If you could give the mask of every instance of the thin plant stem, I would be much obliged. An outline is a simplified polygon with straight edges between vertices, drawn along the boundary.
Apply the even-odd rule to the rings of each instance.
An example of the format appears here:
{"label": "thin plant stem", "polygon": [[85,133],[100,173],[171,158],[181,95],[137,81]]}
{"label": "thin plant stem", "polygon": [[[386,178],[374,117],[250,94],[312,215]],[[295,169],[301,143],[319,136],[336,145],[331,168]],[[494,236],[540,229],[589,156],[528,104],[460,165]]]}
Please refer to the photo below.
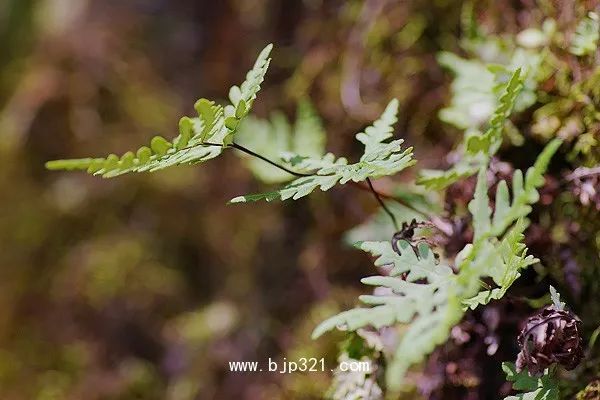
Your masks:
{"label": "thin plant stem", "polygon": [[[231,147],[236,149],[251,156],[255,157],[267,163],[288,173],[294,176],[301,177],[305,177],[312,176],[315,174],[307,174],[294,171],[287,168],[249,149],[243,146],[236,143],[232,143]],[[213,146],[224,147],[222,144],[206,142],[203,142],[204,145]]]}
{"label": "thin plant stem", "polygon": [[388,208],[382,199],[379,194],[375,189],[370,178],[367,177],[366,180],[368,184],[370,189],[374,196],[388,216],[390,217],[393,223],[396,230],[397,231],[399,231],[399,226],[397,220],[395,216]]}
{"label": "thin plant stem", "polygon": [[303,177],[314,176],[314,174],[308,174],[296,172],[276,163],[273,161],[259,154],[258,154],[251,150],[236,143],[232,143],[231,147],[236,149],[247,154],[260,159],[292,175],[299,177]]}

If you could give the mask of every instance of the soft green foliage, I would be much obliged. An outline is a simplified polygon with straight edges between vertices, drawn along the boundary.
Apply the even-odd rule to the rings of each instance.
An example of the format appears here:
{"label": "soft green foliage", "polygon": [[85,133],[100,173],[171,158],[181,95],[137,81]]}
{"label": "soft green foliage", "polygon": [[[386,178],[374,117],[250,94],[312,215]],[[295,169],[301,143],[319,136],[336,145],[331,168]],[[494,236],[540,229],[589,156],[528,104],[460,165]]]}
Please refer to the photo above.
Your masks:
{"label": "soft green foliage", "polygon": [[[416,250],[408,242],[402,241],[398,243],[400,254],[396,253],[389,242],[363,242],[359,247],[377,257],[375,266],[392,266],[388,276],[373,276],[361,280],[365,284],[378,287],[387,294],[361,296],[360,300],[371,308],[357,308],[343,312],[321,323],[313,332],[313,337],[317,337],[330,330],[339,327],[349,330],[354,330],[366,326],[372,326],[376,328],[402,323],[409,324],[399,344],[394,357],[387,370],[388,384],[397,387],[407,368],[420,361],[438,345],[446,340],[452,326],[460,320],[462,313],[460,306],[447,301],[456,290],[456,280],[449,266],[437,262],[433,253],[427,245],[421,243]],[[427,283],[419,283],[425,279]],[[406,273],[406,279],[401,278]]]}
{"label": "soft green foliage", "polygon": [[[324,155],[325,143],[325,133],[320,119],[310,102],[302,99],[298,104],[296,115],[296,120],[293,127],[288,121],[284,114],[280,112],[274,112],[269,120],[248,116],[242,123],[236,136],[236,143],[251,149],[259,154],[273,160],[282,158],[287,153],[295,153],[303,156],[316,158]],[[248,167],[257,178],[267,183],[278,183],[291,180],[294,176],[258,159],[244,155],[244,159]]]}
{"label": "soft green foliage", "polygon": [[596,52],[600,35],[600,22],[598,14],[590,12],[587,17],[582,20],[578,25],[569,50],[571,53],[577,56],[584,56],[591,55]]}
{"label": "soft green foliage", "polygon": [[[536,189],[544,182],[542,177],[551,156],[557,149],[561,142],[551,142],[542,153],[532,168],[528,171],[525,185],[515,181],[513,191],[513,202],[509,202],[506,183],[499,185],[495,213],[489,206],[486,169],[481,168],[474,197],[469,204],[469,210],[473,216],[474,240],[459,253],[454,261],[458,271],[455,275],[448,262],[438,262],[430,248],[422,243],[416,248],[406,241],[399,242],[399,253],[395,252],[389,242],[362,242],[359,247],[377,257],[375,266],[391,266],[388,276],[375,276],[362,279],[363,284],[377,287],[380,294],[361,296],[360,300],[371,308],[357,308],[343,312],[322,322],[314,331],[313,336],[317,337],[337,327],[351,331],[367,326],[379,328],[400,323],[408,324],[387,370],[388,384],[392,388],[396,388],[401,384],[400,380],[410,366],[423,360],[436,346],[445,342],[453,326],[460,321],[467,307],[475,308],[479,304],[485,304],[493,298],[500,298],[518,277],[520,270],[536,262],[534,258],[526,255],[523,232],[525,224],[521,219],[527,215],[538,198]],[[491,277],[500,289],[479,293],[481,278]]]}
{"label": "soft green foliage", "polygon": [[451,70],[456,75],[451,85],[451,90],[453,95],[451,105],[441,110],[439,116],[441,120],[463,129],[477,127],[486,122],[495,107],[496,97],[493,92],[494,82],[494,76],[483,63],[475,60],[465,60],[452,53],[443,52],[438,55],[438,62],[443,66]]}
{"label": "soft green foliage", "polygon": [[517,372],[515,364],[506,362],[502,364],[502,369],[506,374],[507,380],[512,382],[513,389],[524,392],[517,395],[505,397],[505,400],[560,400],[560,394],[557,381],[554,378],[548,371],[540,377],[532,377],[525,371]]}
{"label": "soft green foliage", "polygon": [[[487,157],[496,153],[500,145],[503,131],[517,144],[523,139],[515,129],[505,129],[506,122],[511,110],[522,111],[535,103],[537,85],[542,76],[541,67],[544,55],[539,48],[548,44],[556,29],[554,20],[545,20],[542,29],[528,29],[518,34],[516,40],[506,37],[482,37],[475,32],[475,36],[465,41],[462,46],[475,57],[471,59],[463,59],[452,53],[443,52],[438,55],[438,60],[441,65],[451,70],[455,76],[451,86],[452,97],[450,105],[440,111],[440,119],[465,131],[464,138],[457,150],[461,155],[460,160],[448,170],[422,170],[418,178],[418,183],[435,190],[440,190],[461,179],[475,174],[487,161]],[[486,132],[480,133],[483,124],[489,122]]]}
{"label": "soft green foliage", "polygon": [[523,86],[521,75],[521,69],[517,68],[506,85],[503,93],[500,98],[499,103],[492,116],[487,130],[483,135],[479,136],[475,135],[468,138],[467,145],[467,150],[471,153],[483,152],[485,154],[494,154],[502,141],[502,132],[506,121],[511,113],[517,98]]}
{"label": "soft green foliage", "polygon": [[512,190],[513,194],[512,201],[509,197],[507,184],[503,181],[498,184],[496,195],[496,208],[493,216],[492,225],[492,230],[490,235],[497,236],[506,230],[512,222],[527,215],[531,210],[531,204],[535,204],[539,199],[539,194],[537,189],[544,184],[544,179],[543,175],[546,170],[551,159],[562,143],[561,139],[555,139],[548,143],[536,160],[533,166],[528,169],[524,179],[521,170],[515,170],[512,181]]}
{"label": "soft green foliage", "polygon": [[527,247],[523,244],[524,238],[523,232],[525,225],[524,220],[519,220],[515,225],[502,240],[497,248],[496,252],[499,257],[490,264],[490,275],[494,281],[494,283],[500,287],[482,291],[473,297],[462,301],[466,308],[474,309],[479,305],[484,305],[493,300],[502,298],[515,281],[520,277],[520,271],[539,261],[531,255],[527,255]]}
{"label": "soft green foliage", "polygon": [[100,175],[107,178],[133,172],[154,171],[181,164],[194,164],[214,158],[221,154],[223,148],[230,144],[241,120],[247,115],[250,110],[262,83],[270,62],[269,55],[273,45],[268,45],[259,55],[252,69],[247,73],[245,81],[239,86],[233,86],[229,92],[230,104],[223,107],[208,99],[201,99],[196,102],[195,107],[199,117],[183,117],[179,124],[179,135],[170,141],[160,136],[153,137],[149,146],[143,146],[135,151],[128,151],[120,157],[113,153],[105,158],[91,158],[51,161],[46,164],[47,168],[53,170],[85,170],[92,175]]}
{"label": "soft green foliage", "polygon": [[309,194],[318,188],[324,191],[329,190],[338,183],[357,182],[363,181],[369,178],[377,178],[394,174],[414,164],[412,148],[402,149],[403,139],[386,141],[392,137],[393,127],[397,120],[398,102],[395,98],[388,105],[380,118],[362,132],[356,135],[357,140],[364,144],[365,152],[357,163],[349,164],[345,157],[336,158],[331,152],[320,158],[305,157],[297,154],[287,154],[284,160],[293,169],[306,175],[275,191],[266,193],[241,196],[231,199],[232,203],[263,200],[270,201],[275,200],[298,199]]}
{"label": "soft green foliage", "polygon": [[461,179],[469,177],[477,173],[479,168],[483,163],[482,156],[472,157],[466,155],[448,170],[436,170],[426,169],[419,171],[419,175],[417,179],[417,183],[433,190],[441,190]]}
{"label": "soft green foliage", "polygon": [[511,75],[512,71],[521,70],[521,81],[523,93],[515,102],[514,106],[517,111],[521,111],[532,105],[536,98],[535,92],[537,85],[536,74],[541,62],[540,52],[518,47],[509,51],[511,47],[498,38],[483,42],[478,42],[469,46],[475,48],[473,51],[477,57],[473,59],[464,59],[452,53],[442,51],[438,56],[438,61],[442,66],[451,70],[454,76],[451,86],[452,99],[449,106],[441,110],[439,115],[441,120],[462,129],[471,130],[479,130],[483,124],[488,122],[497,108],[506,83]]}
{"label": "soft green foliage", "polygon": [[473,215],[474,241],[474,246],[493,246],[485,239],[498,237],[504,233],[516,220],[517,222],[494,250],[498,256],[490,260],[489,275],[499,287],[491,290],[479,292],[476,296],[462,301],[466,306],[473,309],[480,304],[486,304],[493,299],[500,299],[512,284],[520,275],[519,271],[537,262],[535,258],[526,255],[527,249],[522,243],[523,239],[522,233],[526,226],[524,219],[531,211],[531,205],[536,203],[539,199],[538,188],[544,184],[544,174],[551,158],[561,144],[561,140],[555,139],[549,143],[538,157],[534,165],[528,169],[524,182],[522,173],[519,169],[514,172],[512,183],[513,196],[511,201],[506,181],[500,181],[497,186],[495,201],[495,209],[492,216],[487,193],[486,171],[482,169],[479,174],[476,189],[473,200],[469,204],[469,209]]}
{"label": "soft green foliage", "polygon": [[446,171],[432,170],[422,170],[418,178],[417,183],[433,189],[442,189],[461,179],[475,174],[482,166],[487,164],[488,158],[497,152],[502,140],[502,132],[505,123],[508,119],[523,85],[521,70],[517,69],[512,74],[510,78],[503,87],[498,104],[492,115],[488,128],[485,133],[480,135],[475,132],[471,132],[465,135],[464,142],[459,146],[464,155],[453,167]]}

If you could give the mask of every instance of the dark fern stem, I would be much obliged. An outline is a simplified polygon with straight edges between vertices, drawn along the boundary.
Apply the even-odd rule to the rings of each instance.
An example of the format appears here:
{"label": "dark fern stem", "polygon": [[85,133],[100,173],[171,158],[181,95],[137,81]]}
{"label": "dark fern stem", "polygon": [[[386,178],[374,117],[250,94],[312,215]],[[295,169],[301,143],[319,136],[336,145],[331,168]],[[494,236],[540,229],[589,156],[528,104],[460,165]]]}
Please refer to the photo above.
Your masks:
{"label": "dark fern stem", "polygon": [[395,216],[389,209],[384,202],[377,191],[375,189],[370,178],[367,177],[366,180],[368,184],[371,191],[378,202],[386,213],[391,219],[393,223],[395,230],[397,231],[399,230],[399,226],[397,220]]}
{"label": "dark fern stem", "polygon": [[232,143],[231,147],[236,149],[247,154],[260,159],[266,162],[271,165],[276,167],[292,175],[299,177],[307,177],[315,175],[313,174],[308,174],[296,172],[276,163],[273,161],[251,150],[236,143]]}

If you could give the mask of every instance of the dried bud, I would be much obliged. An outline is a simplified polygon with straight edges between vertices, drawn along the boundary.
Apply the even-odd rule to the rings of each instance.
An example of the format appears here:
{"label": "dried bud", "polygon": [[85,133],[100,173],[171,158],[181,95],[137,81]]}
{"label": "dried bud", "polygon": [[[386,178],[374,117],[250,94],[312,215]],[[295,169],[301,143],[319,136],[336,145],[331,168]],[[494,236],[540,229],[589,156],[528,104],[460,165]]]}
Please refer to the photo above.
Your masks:
{"label": "dried bud", "polygon": [[558,363],[568,370],[574,369],[580,362],[583,356],[582,340],[580,336],[579,329],[581,322],[577,316],[568,311],[556,308],[556,306],[550,306],[543,309],[540,313],[529,318],[525,327],[521,332],[518,338],[518,342],[521,350],[517,358],[516,366],[518,371],[527,369],[531,375],[541,375],[552,363]]}

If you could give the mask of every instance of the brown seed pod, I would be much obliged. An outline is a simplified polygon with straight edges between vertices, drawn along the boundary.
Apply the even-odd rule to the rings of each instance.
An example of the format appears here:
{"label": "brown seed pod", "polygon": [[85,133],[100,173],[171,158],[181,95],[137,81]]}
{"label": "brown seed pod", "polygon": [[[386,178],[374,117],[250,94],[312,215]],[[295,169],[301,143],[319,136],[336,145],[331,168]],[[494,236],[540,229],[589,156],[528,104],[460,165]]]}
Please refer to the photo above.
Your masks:
{"label": "brown seed pod", "polygon": [[540,313],[529,318],[518,338],[518,342],[521,350],[517,358],[516,366],[518,371],[527,369],[530,374],[540,376],[552,363],[557,363],[569,370],[574,369],[580,362],[583,357],[582,341],[579,330],[581,322],[577,316],[566,310],[558,309],[554,306],[550,306],[543,309]]}

